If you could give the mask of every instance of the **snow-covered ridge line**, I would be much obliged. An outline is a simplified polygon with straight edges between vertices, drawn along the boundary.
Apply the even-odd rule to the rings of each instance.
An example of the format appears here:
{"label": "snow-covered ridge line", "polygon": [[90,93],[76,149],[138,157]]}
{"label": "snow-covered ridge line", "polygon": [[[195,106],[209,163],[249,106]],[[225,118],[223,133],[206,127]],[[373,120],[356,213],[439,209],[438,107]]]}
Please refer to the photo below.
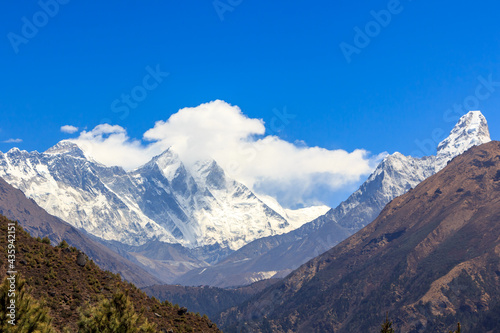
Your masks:
{"label": "snow-covered ridge line", "polygon": [[119,167],[107,167],[89,158],[79,146],[65,139],[43,153],[22,151],[16,148],[0,154],[0,176],[32,198],[47,211],[92,234],[107,240],[114,240],[131,245],[139,245],[153,239],[179,244],[191,248],[215,245],[235,250],[256,239],[287,232],[320,215],[324,210],[293,212],[291,219],[278,204],[277,211],[270,207],[244,185],[226,176],[224,170],[213,160],[201,161],[192,168],[187,168],[176,153],[169,149],[154,158],[143,166],[128,172]]}
{"label": "snow-covered ridge line", "polygon": [[491,141],[489,130],[486,119],[480,111],[471,111],[463,116],[462,116],[447,138],[442,141],[438,146],[437,150],[436,173],[446,166],[446,163],[454,157],[460,155],[468,149],[474,146],[489,142]]}
{"label": "snow-covered ridge line", "polygon": [[386,156],[369,177],[366,182],[345,201],[328,213],[333,220],[348,228],[354,232],[360,229],[372,221],[389,201],[415,187],[421,182],[444,168],[450,160],[474,146],[486,143],[491,141],[487,121],[480,111],[471,111],[461,117],[446,139],[439,143],[436,155],[419,158],[404,155],[398,152]]}

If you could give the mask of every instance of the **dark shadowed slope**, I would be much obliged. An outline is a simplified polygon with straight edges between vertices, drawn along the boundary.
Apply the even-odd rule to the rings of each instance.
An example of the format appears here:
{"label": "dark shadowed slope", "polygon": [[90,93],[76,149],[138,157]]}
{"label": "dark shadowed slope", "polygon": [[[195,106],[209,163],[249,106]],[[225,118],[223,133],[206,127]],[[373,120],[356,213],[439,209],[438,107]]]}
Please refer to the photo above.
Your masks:
{"label": "dark shadowed slope", "polygon": [[245,301],[263,290],[267,287],[279,281],[279,279],[268,279],[259,281],[247,286],[231,289],[225,289],[214,287],[205,286],[197,287],[189,287],[178,285],[158,285],[142,288],[149,296],[154,297],[162,301],[167,300],[172,303],[177,304],[181,304],[187,307],[190,311],[205,314],[212,319],[217,319],[217,315],[230,308],[241,304]]}
{"label": "dark shadowed slope", "polygon": [[390,202],[372,223],[331,250],[301,266],[284,280],[270,287],[243,305],[225,313],[222,317],[227,333],[238,330],[257,332],[373,332],[378,330],[387,310],[395,322],[396,332],[445,332],[461,321],[464,332],[498,332],[500,328],[500,202],[500,142],[495,141],[472,148],[451,161],[445,169],[424,181],[414,189]]}
{"label": "dark shadowed slope", "polygon": [[161,283],[161,281],[151,275],[133,263],[117,254],[106,247],[90,239],[84,232],[80,231],[58,218],[49,214],[35,203],[33,200],[27,199],[21,191],[13,187],[0,178],[0,213],[10,219],[19,221],[22,227],[35,237],[48,237],[53,243],[57,244],[64,239],[71,245],[81,250],[97,263],[102,268],[120,274],[127,280],[135,284],[140,287]]}

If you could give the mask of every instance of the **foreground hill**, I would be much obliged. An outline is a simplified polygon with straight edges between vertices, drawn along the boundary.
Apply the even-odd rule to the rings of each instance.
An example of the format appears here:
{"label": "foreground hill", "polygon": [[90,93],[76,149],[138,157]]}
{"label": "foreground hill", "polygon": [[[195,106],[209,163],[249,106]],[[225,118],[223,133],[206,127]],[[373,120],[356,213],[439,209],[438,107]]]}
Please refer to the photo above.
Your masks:
{"label": "foreground hill", "polygon": [[[178,308],[167,302],[163,303],[149,297],[130,283],[123,282],[119,276],[108,271],[104,271],[74,248],[53,247],[46,241],[36,240],[20,227],[16,227],[16,250],[17,248],[15,267],[18,273],[27,281],[27,285],[32,288],[32,294],[35,298],[44,302],[49,309],[49,314],[53,319],[53,325],[59,332],[66,328],[73,332],[77,331],[78,308],[96,304],[100,295],[110,299],[115,291],[127,293],[136,311],[144,311],[143,315],[152,323],[156,324],[158,332],[220,332],[207,318],[191,313],[181,313]],[[0,215],[0,235],[7,235],[7,224],[11,221]],[[0,274],[2,278],[6,276],[7,258],[3,254],[0,258]],[[0,237],[0,251],[6,254],[7,244],[7,237]]]}
{"label": "foreground hill", "polygon": [[440,172],[424,181],[414,189],[390,202],[371,224],[324,254],[303,265],[282,281],[270,287],[246,303],[223,314],[222,318],[227,332],[241,331],[274,332],[367,332],[379,330],[387,310],[398,332],[442,332],[456,328],[456,322],[461,321],[464,332],[498,332],[500,327],[500,142],[496,141],[472,148],[454,159]]}
{"label": "foreground hill", "polygon": [[28,231],[33,237],[47,237],[55,244],[60,243],[63,239],[67,241],[69,245],[76,247],[84,252],[102,268],[120,274],[127,280],[141,287],[160,283],[161,281],[140,268],[135,264],[112,251],[105,246],[97,242],[92,240],[83,232],[78,230],[72,226],[58,218],[49,214],[35,203],[33,200],[28,199],[20,190],[16,189],[0,178],[0,213],[10,219],[18,221],[24,229]]}

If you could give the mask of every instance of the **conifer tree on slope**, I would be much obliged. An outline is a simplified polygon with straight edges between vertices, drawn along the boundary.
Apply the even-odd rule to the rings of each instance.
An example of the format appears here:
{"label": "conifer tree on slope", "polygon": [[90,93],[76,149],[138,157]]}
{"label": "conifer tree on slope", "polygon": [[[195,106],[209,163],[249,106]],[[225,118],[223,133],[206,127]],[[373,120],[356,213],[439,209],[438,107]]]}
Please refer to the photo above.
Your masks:
{"label": "conifer tree on slope", "polygon": [[386,319],[384,323],[384,324],[381,325],[381,333],[394,333],[394,329],[392,327],[392,322],[388,320],[388,315],[386,312]]}
{"label": "conifer tree on slope", "polygon": [[449,331],[449,333],[461,333],[461,326],[459,322],[457,325],[457,330],[452,332],[453,331]]}
{"label": "conifer tree on slope", "polygon": [[[25,284],[25,280],[19,275],[16,275],[14,284],[14,296],[10,288],[11,282],[6,277],[0,287],[0,332],[19,333],[37,332],[38,333],[56,333],[51,324],[52,320],[48,313],[48,309],[42,305],[31,296]],[[9,307],[11,300],[15,300],[15,319],[13,323],[10,315],[11,311]]]}
{"label": "conifer tree on slope", "polygon": [[109,333],[118,332],[122,333],[151,332],[156,332],[156,325],[150,324],[146,318],[144,318],[136,312],[128,296],[120,292],[116,292],[113,296],[111,300],[103,299],[95,306],[85,309],[80,315],[80,319],[78,323],[79,333]]}

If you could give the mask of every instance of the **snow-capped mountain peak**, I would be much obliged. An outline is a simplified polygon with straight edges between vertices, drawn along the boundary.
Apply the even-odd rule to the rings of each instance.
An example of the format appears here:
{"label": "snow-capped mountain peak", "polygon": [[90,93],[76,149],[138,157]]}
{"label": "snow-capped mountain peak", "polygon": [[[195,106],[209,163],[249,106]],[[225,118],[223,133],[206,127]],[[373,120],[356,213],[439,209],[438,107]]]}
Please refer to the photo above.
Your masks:
{"label": "snow-capped mountain peak", "polygon": [[480,111],[471,111],[462,116],[451,132],[449,136],[438,145],[437,151],[436,172],[445,167],[448,161],[464,152],[473,146],[479,145],[491,141],[488,126],[486,119]]}
{"label": "snow-capped mountain peak", "polygon": [[13,154],[21,152],[21,150],[19,149],[20,148],[14,147],[10,149],[7,153]]}
{"label": "snow-capped mountain peak", "polygon": [[179,157],[177,153],[176,153],[170,148],[169,148],[159,155],[155,156],[148,164],[153,164],[157,165],[166,179],[172,182],[178,173],[180,168],[185,168]]}
{"label": "snow-capped mountain peak", "polygon": [[60,154],[67,154],[71,155],[75,157],[80,157],[85,158],[85,155],[82,149],[76,144],[72,142],[65,140],[63,140],[58,143],[44,152],[44,154],[53,154],[51,155]]}
{"label": "snow-capped mountain peak", "polygon": [[208,188],[212,190],[220,190],[226,187],[228,182],[225,171],[221,168],[215,160],[206,160],[195,163],[193,166],[192,171],[193,175],[199,183],[204,184]]}
{"label": "snow-capped mountain peak", "polygon": [[[69,156],[77,158],[97,164],[102,165],[101,163],[97,161],[90,155],[86,153],[86,150],[76,143],[69,140],[62,140],[55,145],[43,152],[43,155],[48,156],[52,156],[52,158],[57,158],[57,156]],[[31,154],[35,152],[27,152],[26,150],[26,154]]]}
{"label": "snow-capped mountain peak", "polygon": [[487,121],[480,111],[471,111],[461,117],[452,130],[449,136],[440,143],[437,149],[437,155],[420,158],[404,155],[398,152],[386,156],[369,177],[365,183],[345,201],[329,213],[333,220],[353,231],[357,231],[373,220],[389,201],[415,187],[422,181],[444,168],[450,160],[466,151],[473,146],[482,144],[491,141],[488,128]]}

